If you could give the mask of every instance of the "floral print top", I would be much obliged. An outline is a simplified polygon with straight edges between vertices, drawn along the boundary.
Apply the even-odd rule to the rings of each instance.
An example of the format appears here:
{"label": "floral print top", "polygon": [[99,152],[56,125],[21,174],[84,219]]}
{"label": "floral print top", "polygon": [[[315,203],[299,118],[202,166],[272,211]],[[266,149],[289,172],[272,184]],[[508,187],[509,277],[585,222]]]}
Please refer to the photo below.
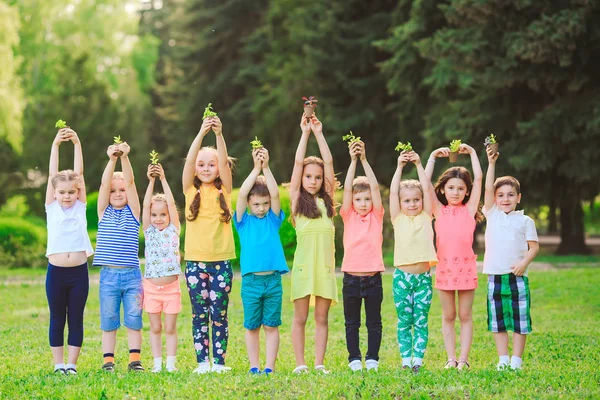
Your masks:
{"label": "floral print top", "polygon": [[166,228],[161,231],[151,225],[144,231],[145,237],[145,255],[146,261],[145,278],[156,278],[181,274],[179,243],[179,231],[173,224],[169,224]]}

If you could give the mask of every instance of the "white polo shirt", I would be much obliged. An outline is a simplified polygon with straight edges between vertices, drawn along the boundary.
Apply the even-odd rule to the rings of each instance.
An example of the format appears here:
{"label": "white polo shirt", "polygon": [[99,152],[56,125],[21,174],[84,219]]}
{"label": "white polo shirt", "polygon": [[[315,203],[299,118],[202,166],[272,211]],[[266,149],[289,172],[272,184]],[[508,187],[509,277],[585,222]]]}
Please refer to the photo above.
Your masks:
{"label": "white polo shirt", "polygon": [[[529,217],[525,215],[523,211],[513,211],[508,214],[500,210],[495,205],[487,211],[484,207],[483,212],[487,220],[487,225],[485,233],[485,252],[483,273],[486,274],[498,275],[512,273],[511,267],[523,259],[528,251],[528,241],[538,241],[537,233],[534,221]],[[527,269],[524,274],[527,275]]]}

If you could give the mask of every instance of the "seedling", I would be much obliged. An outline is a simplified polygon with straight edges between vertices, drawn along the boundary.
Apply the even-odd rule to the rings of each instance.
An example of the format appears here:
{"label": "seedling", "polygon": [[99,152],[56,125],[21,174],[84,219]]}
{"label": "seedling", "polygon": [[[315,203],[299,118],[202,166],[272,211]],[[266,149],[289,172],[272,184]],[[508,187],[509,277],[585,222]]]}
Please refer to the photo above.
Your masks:
{"label": "seedling", "polygon": [[360,141],[361,137],[355,137],[352,131],[350,131],[349,134],[342,136],[342,139],[347,142],[348,142],[349,147],[352,143]]}
{"label": "seedling", "polygon": [[251,145],[253,150],[255,149],[262,148],[263,146],[260,140],[255,135],[255,139],[250,142]]}
{"label": "seedling", "polygon": [[212,110],[212,103],[208,103],[207,107],[205,108],[203,116],[203,120],[209,117],[216,117],[217,115],[217,113]]}
{"label": "seedling", "polygon": [[[153,149],[149,154],[150,155],[150,159],[151,165],[158,165],[158,161],[159,161],[158,157],[158,153]],[[158,173],[154,172],[150,174],[152,177],[156,177],[160,176]]]}
{"label": "seedling", "polygon": [[[123,143],[120,137],[120,135],[118,136],[113,137],[115,146]],[[121,157],[123,154],[123,152],[119,150],[112,154],[118,157]]]}
{"label": "seedling", "polygon": [[400,141],[399,141],[396,147],[395,146],[395,151],[400,151],[400,152],[404,151],[408,152],[413,151],[413,148],[410,142],[404,143]]}
{"label": "seedling", "polygon": [[303,102],[304,100],[303,106],[304,104],[304,112],[306,115],[307,119],[308,119],[312,116],[317,105],[318,100],[313,96],[309,96],[308,98],[304,96],[302,98]]}
{"label": "seedling", "polygon": [[60,119],[55,123],[55,127],[59,129],[62,129],[67,127],[66,123],[67,122],[61,119]]}
{"label": "seedling", "polygon": [[490,134],[490,135],[486,137],[484,141],[484,146],[487,147],[485,148],[490,147],[493,152],[494,156],[497,152],[498,154],[499,145],[497,141],[497,139],[494,134]]}
{"label": "seedling", "polygon": [[458,158],[458,153],[460,146],[462,143],[460,139],[455,139],[450,142],[449,151],[450,149],[449,160],[451,162],[456,162]]}

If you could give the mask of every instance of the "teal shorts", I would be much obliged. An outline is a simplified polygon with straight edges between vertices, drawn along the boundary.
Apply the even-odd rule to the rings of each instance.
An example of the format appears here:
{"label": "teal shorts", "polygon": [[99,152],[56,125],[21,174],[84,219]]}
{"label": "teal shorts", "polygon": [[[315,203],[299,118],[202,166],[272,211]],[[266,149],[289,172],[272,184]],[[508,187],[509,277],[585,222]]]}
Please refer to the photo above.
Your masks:
{"label": "teal shorts", "polygon": [[242,278],[241,296],[244,310],[244,327],[249,330],[253,330],[258,328],[262,325],[273,327],[277,327],[282,324],[281,317],[283,288],[282,290],[281,274],[277,271],[268,275],[258,275],[251,273],[246,274]]}

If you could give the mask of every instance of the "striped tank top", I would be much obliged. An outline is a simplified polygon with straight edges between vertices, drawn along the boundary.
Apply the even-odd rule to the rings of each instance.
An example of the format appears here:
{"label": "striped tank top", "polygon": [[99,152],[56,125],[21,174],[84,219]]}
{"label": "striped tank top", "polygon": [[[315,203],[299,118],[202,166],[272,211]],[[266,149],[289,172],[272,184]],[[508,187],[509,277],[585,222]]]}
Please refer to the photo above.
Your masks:
{"label": "striped tank top", "polygon": [[122,209],[117,210],[110,205],[108,205],[101,220],[98,224],[98,228],[96,250],[93,263],[94,266],[116,266],[138,268],[140,267],[140,262],[138,257],[139,243],[138,239],[140,223],[133,215],[128,204]]}

